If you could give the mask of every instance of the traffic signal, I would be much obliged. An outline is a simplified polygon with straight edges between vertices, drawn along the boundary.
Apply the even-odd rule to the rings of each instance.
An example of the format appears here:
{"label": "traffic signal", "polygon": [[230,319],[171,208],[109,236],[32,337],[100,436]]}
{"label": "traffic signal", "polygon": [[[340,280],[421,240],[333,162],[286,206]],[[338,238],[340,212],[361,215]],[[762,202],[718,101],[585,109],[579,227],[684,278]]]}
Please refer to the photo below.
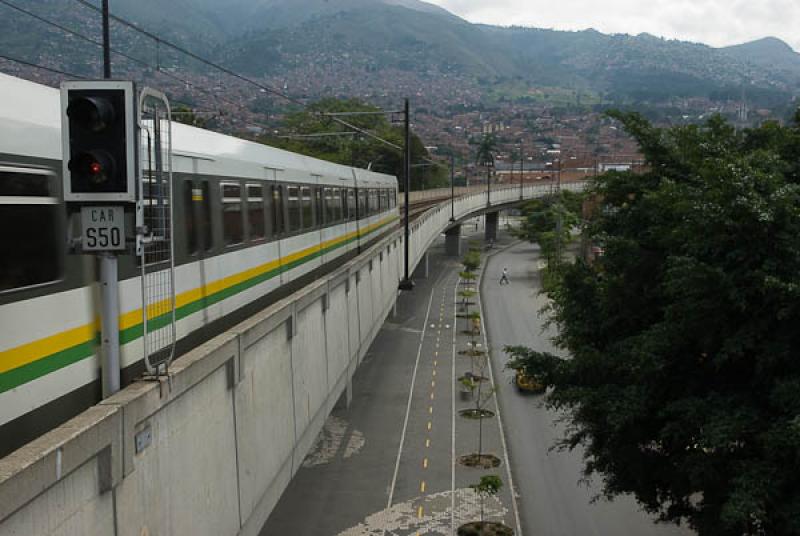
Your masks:
{"label": "traffic signal", "polygon": [[62,118],[64,199],[68,202],[135,202],[136,166],[135,92],[133,83],[128,81],[79,81],[62,83]]}

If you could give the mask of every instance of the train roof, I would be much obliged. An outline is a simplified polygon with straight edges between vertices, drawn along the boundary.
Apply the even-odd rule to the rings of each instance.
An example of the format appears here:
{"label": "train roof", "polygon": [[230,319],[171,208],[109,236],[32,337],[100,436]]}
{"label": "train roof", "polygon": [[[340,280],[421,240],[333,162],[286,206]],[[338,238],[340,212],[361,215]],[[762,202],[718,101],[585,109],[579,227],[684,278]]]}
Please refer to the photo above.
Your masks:
{"label": "train roof", "polygon": [[[60,124],[60,90],[16,77],[0,73],[0,154],[4,153],[60,160],[62,155]],[[396,177],[337,164],[211,131],[173,122],[173,154],[191,157],[201,157],[214,160],[236,160],[274,169],[305,171],[311,174],[351,178],[354,171],[357,179],[372,183],[396,183]]]}

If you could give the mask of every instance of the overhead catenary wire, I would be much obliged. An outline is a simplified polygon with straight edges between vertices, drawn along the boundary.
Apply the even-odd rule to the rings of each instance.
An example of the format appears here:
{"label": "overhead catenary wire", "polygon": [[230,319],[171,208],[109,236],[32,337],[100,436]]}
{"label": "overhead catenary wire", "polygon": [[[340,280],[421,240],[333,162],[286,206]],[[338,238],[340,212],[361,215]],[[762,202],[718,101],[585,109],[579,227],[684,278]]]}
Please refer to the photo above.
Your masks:
{"label": "overhead catenary wire", "polygon": [[61,75],[81,79],[85,79],[86,77],[79,75],[54,68],[34,63],[28,61],[13,57],[0,53],[0,59],[39,69]]}
{"label": "overhead catenary wire", "polygon": [[[215,69],[239,80],[252,85],[266,92],[282,98],[304,109],[308,108],[308,104],[269,85],[243,75],[201,56],[154,33],[143,29],[132,22],[110,13],[110,19],[155,41],[160,45],[165,46],[183,54],[207,66]],[[403,148],[383,138],[343,120],[336,116],[330,116],[321,112],[313,112],[319,116],[328,117],[339,124],[378,141],[397,150],[403,150]],[[99,13],[103,13],[101,9],[87,0],[73,0],[76,2]]]}
{"label": "overhead catenary wire", "polygon": [[[132,56],[112,47],[111,52],[132,62],[178,82],[186,86],[192,87],[202,93],[243,110],[248,110],[245,106],[211,91],[207,90],[192,82],[162,69],[160,65],[154,66],[146,61]],[[84,41],[102,48],[103,43],[86,35],[23,8],[6,0],[0,0],[0,4],[8,7]],[[12,61],[43,69],[66,76],[77,78],[86,79],[87,77],[50,68],[13,58],[6,58]],[[201,111],[197,110],[192,113],[219,114],[219,111]],[[190,104],[173,98],[175,103],[191,106]],[[270,128],[265,125],[259,125],[264,128]]]}

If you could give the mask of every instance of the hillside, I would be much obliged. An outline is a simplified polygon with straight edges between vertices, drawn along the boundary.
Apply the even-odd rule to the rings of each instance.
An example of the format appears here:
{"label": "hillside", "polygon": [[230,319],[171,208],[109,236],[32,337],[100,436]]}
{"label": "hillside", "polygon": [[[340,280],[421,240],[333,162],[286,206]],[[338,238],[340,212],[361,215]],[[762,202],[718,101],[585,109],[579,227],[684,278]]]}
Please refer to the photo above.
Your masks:
{"label": "hillside", "polygon": [[[525,98],[526,88],[551,87],[597,95],[610,102],[657,102],[677,98],[697,97],[723,100],[738,97],[746,87],[748,98],[755,106],[769,107],[788,102],[800,86],[800,55],[774,37],[721,50],[699,44],[657,38],[650,35],[607,35],[593,30],[570,32],[514,27],[508,28],[471,24],[438,7],[416,0],[149,0],[115,0],[114,12],[166,37],[251,76],[300,78],[311,93],[338,85],[336,75],[365,78],[383,84],[380,74],[392,77],[399,71],[413,78],[407,84],[426,85],[450,76],[473,83],[487,94],[513,84],[510,98]],[[93,74],[99,51],[4,7],[0,21],[0,48],[6,53],[52,65],[55,61],[63,68],[79,74]],[[114,24],[111,44],[149,62],[202,74],[202,67],[160,49],[132,32]],[[65,0],[28,0],[25,7],[99,39],[99,21],[96,13]],[[332,79],[321,85],[311,83],[322,76]]]}

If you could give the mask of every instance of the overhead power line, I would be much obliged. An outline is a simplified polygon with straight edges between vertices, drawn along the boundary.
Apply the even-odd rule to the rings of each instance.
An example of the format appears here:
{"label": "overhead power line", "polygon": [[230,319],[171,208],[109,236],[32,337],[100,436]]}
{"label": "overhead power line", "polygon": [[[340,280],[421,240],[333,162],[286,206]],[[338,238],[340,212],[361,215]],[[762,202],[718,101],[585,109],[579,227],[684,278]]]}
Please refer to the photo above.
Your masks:
{"label": "overhead power line", "polygon": [[23,65],[39,69],[69,77],[81,79],[85,79],[86,77],[54,68],[41,65],[17,58],[5,55],[0,52],[0,59],[2,59]]}
{"label": "overhead power line", "polygon": [[[195,53],[179,45],[173,43],[149,31],[143,29],[132,22],[110,13],[110,19],[163,45],[187,56],[207,66],[215,69],[239,80],[252,85],[266,92],[282,98],[304,109],[308,108],[308,104],[269,85],[245,76]],[[344,126],[398,150],[402,150],[403,148],[368,131],[360,128],[335,116],[330,116],[320,112],[314,112],[316,115],[330,117],[330,119]],[[76,2],[99,13],[103,13],[101,9],[87,0],[73,0]]]}
{"label": "overhead power line", "polygon": [[[186,86],[190,86],[202,93],[243,110],[248,110],[245,106],[211,91],[207,90],[192,82],[162,69],[159,64],[155,66],[148,62],[125,53],[115,48],[111,48],[111,52],[132,62],[176,81]],[[1,4],[22,13],[47,25],[51,26],[91,44],[102,48],[103,44],[99,41],[44,17],[23,8],[6,0],[0,0]],[[65,72],[16,59],[9,60],[72,77],[85,79],[87,77]],[[176,99],[172,100],[178,104],[191,105]],[[202,112],[198,111],[195,113],[220,113],[218,112]],[[266,129],[267,125],[260,125]]]}

